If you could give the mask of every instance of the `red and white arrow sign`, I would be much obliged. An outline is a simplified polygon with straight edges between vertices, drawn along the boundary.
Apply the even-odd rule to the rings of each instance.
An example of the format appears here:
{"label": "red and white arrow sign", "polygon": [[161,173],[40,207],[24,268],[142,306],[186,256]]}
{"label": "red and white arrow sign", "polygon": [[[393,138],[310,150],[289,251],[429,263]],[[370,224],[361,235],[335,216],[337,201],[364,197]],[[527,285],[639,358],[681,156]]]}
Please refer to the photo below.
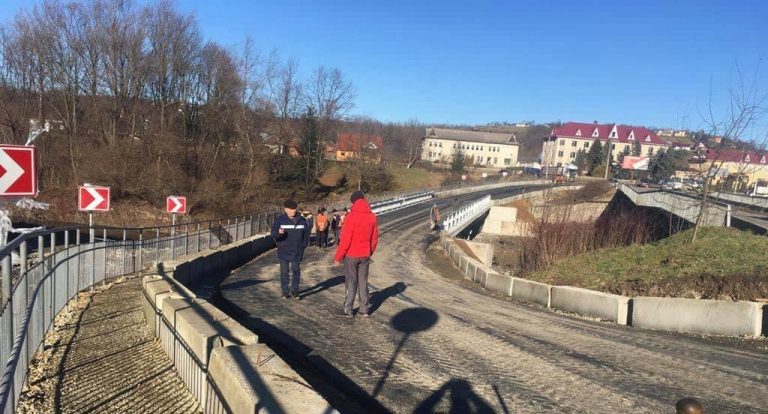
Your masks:
{"label": "red and white arrow sign", "polygon": [[18,146],[8,145],[0,145],[0,196],[12,197],[37,196],[37,178],[35,156],[35,147]]}
{"label": "red and white arrow sign", "polygon": [[86,185],[79,187],[78,198],[78,209],[81,211],[110,211],[110,187],[101,187]]}
{"label": "red and white arrow sign", "polygon": [[178,214],[186,214],[186,196],[167,196],[167,207],[166,209],[167,213]]}

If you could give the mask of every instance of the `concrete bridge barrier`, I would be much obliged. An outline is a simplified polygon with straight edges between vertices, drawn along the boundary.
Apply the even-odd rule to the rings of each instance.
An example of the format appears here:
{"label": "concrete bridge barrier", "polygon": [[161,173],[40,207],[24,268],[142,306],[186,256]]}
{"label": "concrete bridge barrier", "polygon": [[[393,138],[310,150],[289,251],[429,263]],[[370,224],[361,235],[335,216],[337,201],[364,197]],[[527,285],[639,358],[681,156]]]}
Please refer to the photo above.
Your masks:
{"label": "concrete bridge barrier", "polygon": [[701,300],[697,299],[646,297],[633,297],[632,325],[642,328],[691,333],[742,336],[740,335],[757,336],[767,333],[763,330],[764,304],[746,301]]}
{"label": "concrete bridge barrier", "polygon": [[629,308],[631,299],[628,297],[595,291],[582,288],[566,286],[552,286],[551,291],[550,307],[556,309],[597,317],[603,320],[615,322],[621,325],[626,325],[629,313]]}
{"label": "concrete bridge barrier", "polygon": [[481,285],[486,289],[504,294],[523,302],[536,304],[544,307],[576,313],[623,325],[677,332],[685,332],[708,335],[757,336],[768,334],[768,304],[745,301],[702,300],[675,298],[637,297],[633,298],[569,286],[555,286],[511,276],[501,274],[469,256],[451,237],[443,236],[441,243],[451,260],[459,269],[465,278]]}
{"label": "concrete bridge barrier", "polygon": [[219,273],[238,267],[274,246],[268,235],[259,235],[210,250],[156,265],[160,276],[146,276],[143,281],[143,307],[147,322],[187,387],[207,413],[251,413],[265,411],[271,412],[269,407],[287,412],[336,412],[315,390],[266,346],[259,343],[256,335],[210,303],[194,294],[184,285],[197,284]]}

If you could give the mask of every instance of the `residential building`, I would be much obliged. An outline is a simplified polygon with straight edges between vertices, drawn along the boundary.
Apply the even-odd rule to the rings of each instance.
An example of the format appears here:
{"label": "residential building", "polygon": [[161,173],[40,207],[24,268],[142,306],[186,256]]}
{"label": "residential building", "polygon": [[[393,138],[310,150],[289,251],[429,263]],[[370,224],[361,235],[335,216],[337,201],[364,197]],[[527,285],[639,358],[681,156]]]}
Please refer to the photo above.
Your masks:
{"label": "residential building", "polygon": [[612,124],[600,124],[596,122],[590,123],[567,122],[558,128],[554,128],[549,137],[544,139],[541,157],[542,165],[560,167],[574,162],[579,149],[589,153],[589,148],[595,140],[599,140],[603,146],[610,143],[612,156],[615,161],[618,156],[626,151],[632,153],[638,142],[641,148],[640,156],[651,156],[662,148],[666,148],[668,144],[662,140],[653,132],[643,127]]}
{"label": "residential building", "polygon": [[382,137],[378,135],[369,135],[357,133],[339,133],[336,148],[336,161],[349,161],[354,159],[358,159],[362,156],[370,161],[378,163],[381,159]]}
{"label": "residential building", "polygon": [[715,168],[710,173],[717,186],[723,185],[726,189],[736,191],[743,191],[750,185],[759,180],[768,180],[768,152],[762,152],[735,150],[719,150],[707,149],[702,159],[695,160],[691,166],[691,170],[698,171],[702,174],[706,173],[711,165],[715,163]]}
{"label": "residential building", "polygon": [[519,145],[514,134],[506,133],[495,133],[437,128],[427,128],[422,145],[422,160],[431,162],[449,164],[453,158],[454,153],[460,151],[464,153],[466,165],[472,165],[499,168],[516,166],[518,162]]}

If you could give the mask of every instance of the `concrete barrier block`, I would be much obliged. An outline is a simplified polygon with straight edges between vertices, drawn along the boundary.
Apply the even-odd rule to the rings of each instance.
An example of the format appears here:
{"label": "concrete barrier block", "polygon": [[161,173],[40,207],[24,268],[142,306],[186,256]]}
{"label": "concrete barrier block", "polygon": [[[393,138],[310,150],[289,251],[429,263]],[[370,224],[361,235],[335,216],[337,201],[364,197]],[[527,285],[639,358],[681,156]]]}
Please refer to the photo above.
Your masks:
{"label": "concrete barrier block", "polygon": [[467,258],[465,255],[461,254],[460,256],[459,254],[459,260],[457,266],[462,272],[466,272]]}
{"label": "concrete barrier block", "polygon": [[488,274],[488,270],[482,267],[477,267],[477,270],[476,270],[474,282],[479,284],[485,287],[487,272]]}
{"label": "concrete barrier block", "polygon": [[467,269],[464,273],[465,280],[466,279],[473,281],[478,267],[478,265],[470,262],[467,267]]}
{"label": "concrete barrier block", "polygon": [[178,263],[173,270],[172,277],[176,280],[185,285],[190,282],[191,278],[190,268],[191,268],[189,260],[184,262]]}
{"label": "concrete barrier block", "polygon": [[736,302],[719,300],[702,300],[678,298],[634,297],[633,302],[631,324],[636,327],[690,333],[741,336],[741,335],[758,336],[762,333],[763,317],[762,303],[743,301]]}
{"label": "concrete barrier block", "polygon": [[567,311],[598,318],[604,320],[616,322],[623,325],[627,325],[627,311],[630,298],[623,296],[600,292],[576,287],[564,286],[552,286],[551,291],[550,307],[556,309]]}
{"label": "concrete barrier block", "polygon": [[148,280],[147,280],[146,276],[142,282],[144,286],[144,291],[153,306],[158,309],[157,302],[156,298],[161,294],[172,291],[172,285],[167,281],[158,276],[158,277]]}
{"label": "concrete barrier block", "polygon": [[262,344],[245,346],[235,346],[221,347],[213,350],[209,370],[210,379],[219,391],[221,397],[233,413],[281,412],[292,413],[337,413],[313,388],[270,349]]}
{"label": "concrete barrier block", "polygon": [[538,304],[545,307],[550,307],[550,292],[551,286],[549,285],[524,279],[513,277],[512,298],[525,302]]}
{"label": "concrete barrier block", "polygon": [[486,274],[484,284],[483,286],[487,289],[493,291],[506,295],[510,295],[512,284],[512,277],[500,274],[494,271],[488,271]]}

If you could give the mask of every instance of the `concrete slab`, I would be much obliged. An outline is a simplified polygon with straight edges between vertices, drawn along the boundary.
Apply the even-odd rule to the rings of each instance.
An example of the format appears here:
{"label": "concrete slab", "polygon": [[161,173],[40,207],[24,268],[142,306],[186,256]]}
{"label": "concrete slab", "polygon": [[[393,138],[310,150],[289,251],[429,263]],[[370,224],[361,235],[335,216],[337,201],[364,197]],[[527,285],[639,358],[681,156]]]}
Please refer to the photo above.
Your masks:
{"label": "concrete slab", "polygon": [[538,304],[545,307],[550,307],[550,293],[551,285],[541,283],[519,278],[513,277],[512,298],[525,302]]}
{"label": "concrete slab", "polygon": [[486,273],[484,287],[489,290],[493,291],[509,296],[512,286],[512,277],[500,274],[494,271],[490,271]]}
{"label": "concrete slab", "polygon": [[758,336],[762,333],[763,317],[763,304],[745,301],[702,300],[677,298],[636,297],[633,300],[631,323],[635,327],[681,332],[738,336],[743,335]]}
{"label": "concrete slab", "polygon": [[479,266],[474,263],[470,262],[467,267],[466,273],[465,271],[464,274],[465,279],[472,281],[474,280],[475,274],[478,267]]}
{"label": "concrete slab", "polygon": [[464,243],[469,247],[472,252],[480,261],[483,265],[491,267],[492,265],[494,251],[494,245],[490,243],[483,243],[477,242],[465,241]]}
{"label": "concrete slab", "polygon": [[270,349],[262,344],[245,346],[230,346],[217,348],[212,353],[209,369],[210,379],[218,390],[221,398],[225,400],[232,413],[271,413],[275,412],[296,413],[338,413],[315,390]]}
{"label": "concrete slab", "polygon": [[552,308],[599,318],[602,320],[612,321],[622,325],[627,325],[627,317],[630,298],[623,296],[605,293],[576,287],[564,286],[552,286],[551,293],[550,307]]}
{"label": "concrete slab", "polygon": [[483,233],[501,235],[503,227],[505,223],[515,223],[516,221],[517,209],[513,207],[497,207],[491,207],[489,214],[483,225]]}
{"label": "concrete slab", "polygon": [[474,282],[479,284],[485,286],[486,280],[486,275],[490,271],[483,267],[478,267],[475,276]]}

